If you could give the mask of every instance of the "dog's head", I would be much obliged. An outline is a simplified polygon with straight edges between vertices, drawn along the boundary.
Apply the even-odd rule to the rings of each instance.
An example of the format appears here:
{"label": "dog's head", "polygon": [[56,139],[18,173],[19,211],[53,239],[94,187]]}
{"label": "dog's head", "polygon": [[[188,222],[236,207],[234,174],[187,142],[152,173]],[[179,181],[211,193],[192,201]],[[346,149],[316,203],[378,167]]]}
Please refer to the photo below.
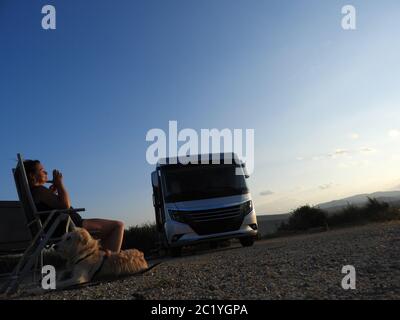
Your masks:
{"label": "dog's head", "polygon": [[75,260],[99,249],[99,245],[98,240],[93,239],[87,230],[82,228],[75,228],[74,231],[64,234],[60,242],[55,246],[55,250],[65,259],[70,260]]}

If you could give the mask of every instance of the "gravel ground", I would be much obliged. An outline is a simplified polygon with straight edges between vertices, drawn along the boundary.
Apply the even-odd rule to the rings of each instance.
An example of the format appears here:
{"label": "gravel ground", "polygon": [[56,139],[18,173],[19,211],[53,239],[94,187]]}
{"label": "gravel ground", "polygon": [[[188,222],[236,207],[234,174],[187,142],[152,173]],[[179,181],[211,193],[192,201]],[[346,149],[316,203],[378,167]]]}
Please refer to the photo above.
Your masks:
{"label": "gravel ground", "polygon": [[[258,241],[253,247],[243,248],[236,244],[228,248],[194,254],[167,260],[146,273],[110,282],[106,282],[78,289],[55,292],[33,297],[27,297],[23,299],[400,299],[400,221],[381,224],[375,224],[320,233]],[[341,272],[343,265],[353,265],[356,270],[356,290],[343,290],[340,284],[344,276]]]}

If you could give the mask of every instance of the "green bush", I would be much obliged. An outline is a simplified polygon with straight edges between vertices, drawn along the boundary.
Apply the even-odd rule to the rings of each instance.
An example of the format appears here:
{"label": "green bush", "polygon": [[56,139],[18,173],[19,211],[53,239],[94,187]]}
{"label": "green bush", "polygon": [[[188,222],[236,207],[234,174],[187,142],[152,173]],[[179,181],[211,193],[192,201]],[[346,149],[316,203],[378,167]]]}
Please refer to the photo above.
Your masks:
{"label": "green bush", "polygon": [[347,206],[338,213],[334,214],[328,218],[328,222],[329,226],[346,225],[348,225],[361,222],[364,218],[363,215],[364,211],[362,207],[358,207],[352,204],[348,204]]}
{"label": "green bush", "polygon": [[122,246],[122,249],[132,249],[134,248],[143,251],[146,256],[150,255],[152,251],[156,248],[157,242],[157,231],[155,223],[144,223],[146,224],[131,226],[129,229],[125,230],[125,233]]}
{"label": "green bush", "polygon": [[287,223],[282,224],[279,229],[282,230],[306,230],[312,228],[321,227],[326,226],[326,215],[324,211],[318,208],[307,205],[299,208],[293,211],[290,216]]}
{"label": "green bush", "polygon": [[282,234],[286,231],[302,231],[313,228],[322,227],[332,227],[349,226],[371,222],[376,222],[400,219],[400,209],[391,207],[388,203],[379,201],[376,199],[368,198],[368,202],[364,206],[360,207],[350,204],[349,204],[339,212],[329,216],[321,209],[307,205],[294,210],[286,223],[282,223],[278,229],[278,233]]}
{"label": "green bush", "polygon": [[378,201],[377,199],[368,198],[368,202],[362,207],[358,207],[350,204],[339,213],[335,214],[328,218],[328,224],[332,226],[351,225],[363,223],[385,221],[399,219],[400,215],[399,210],[391,207],[388,203]]}
{"label": "green bush", "polygon": [[294,210],[291,214],[288,221],[281,224],[278,230],[279,234],[285,231],[304,231],[312,228],[325,227],[332,227],[349,226],[371,222],[387,221],[400,219],[400,210],[396,208],[392,208],[388,203],[374,199],[368,198],[368,202],[363,206],[361,207],[349,204],[339,212],[330,216],[329,216],[321,209],[307,205]]}

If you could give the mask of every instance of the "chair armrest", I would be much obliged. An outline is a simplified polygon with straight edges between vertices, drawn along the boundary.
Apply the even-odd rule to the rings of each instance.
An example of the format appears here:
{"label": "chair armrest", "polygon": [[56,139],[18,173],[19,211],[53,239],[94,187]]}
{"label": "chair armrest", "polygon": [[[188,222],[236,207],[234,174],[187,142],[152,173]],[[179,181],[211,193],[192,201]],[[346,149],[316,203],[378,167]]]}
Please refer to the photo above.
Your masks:
{"label": "chair armrest", "polygon": [[37,213],[35,214],[39,216],[41,215],[55,213],[69,213],[80,212],[85,211],[85,208],[71,208],[69,209],[57,209],[46,211],[35,212]]}

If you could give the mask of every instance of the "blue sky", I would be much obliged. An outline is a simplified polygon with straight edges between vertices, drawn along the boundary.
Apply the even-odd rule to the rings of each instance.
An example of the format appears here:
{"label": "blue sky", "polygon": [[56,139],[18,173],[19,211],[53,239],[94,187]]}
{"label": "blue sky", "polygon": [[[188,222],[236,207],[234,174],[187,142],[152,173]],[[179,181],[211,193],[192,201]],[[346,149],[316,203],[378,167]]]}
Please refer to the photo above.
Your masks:
{"label": "blue sky", "polygon": [[[249,182],[258,214],[286,212],[304,203],[315,204],[358,193],[400,188],[400,121],[399,58],[400,4],[396,1],[322,1],[190,0],[108,1],[0,0],[0,200],[17,199],[11,173],[17,151],[27,158],[40,159],[48,170],[58,167],[63,173],[75,207],[87,207],[86,217],[105,217],[121,219],[128,225],[153,220],[150,177],[153,167],[146,162],[146,133],[153,128],[167,129],[169,120],[178,120],[178,128],[255,129],[255,170]],[[341,7],[351,3],[357,10],[357,30],[346,31],[341,28]],[[41,8],[46,4],[53,4],[57,11],[57,30],[41,29]]]}

